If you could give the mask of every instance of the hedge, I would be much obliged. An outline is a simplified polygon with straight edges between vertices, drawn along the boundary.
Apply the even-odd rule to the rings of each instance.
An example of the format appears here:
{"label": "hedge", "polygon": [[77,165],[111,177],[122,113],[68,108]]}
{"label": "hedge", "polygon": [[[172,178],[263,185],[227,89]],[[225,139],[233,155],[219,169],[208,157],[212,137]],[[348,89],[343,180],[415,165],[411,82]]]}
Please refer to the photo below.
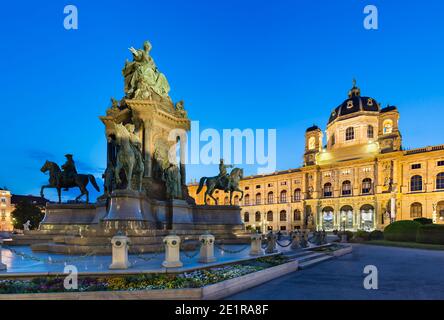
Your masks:
{"label": "hedge", "polygon": [[416,218],[412,220],[415,221],[421,224],[425,225],[429,224],[433,224],[433,220],[428,218],[420,217],[422,218]]}
{"label": "hedge", "polygon": [[357,240],[368,241],[370,233],[366,231],[362,230],[357,230],[355,234],[354,235],[353,239]]}
{"label": "hedge", "polygon": [[421,225],[418,229],[416,238],[416,242],[420,243],[437,244],[444,244],[444,225],[432,224],[429,224],[425,225]]}
{"label": "hedge", "polygon": [[384,233],[382,231],[378,230],[375,230],[371,232],[370,231],[369,240],[383,240],[384,238]]}
{"label": "hedge", "polygon": [[387,226],[384,230],[384,239],[391,241],[397,241],[416,242],[416,237],[417,231],[421,224],[415,221],[407,220],[403,220],[394,222]]}

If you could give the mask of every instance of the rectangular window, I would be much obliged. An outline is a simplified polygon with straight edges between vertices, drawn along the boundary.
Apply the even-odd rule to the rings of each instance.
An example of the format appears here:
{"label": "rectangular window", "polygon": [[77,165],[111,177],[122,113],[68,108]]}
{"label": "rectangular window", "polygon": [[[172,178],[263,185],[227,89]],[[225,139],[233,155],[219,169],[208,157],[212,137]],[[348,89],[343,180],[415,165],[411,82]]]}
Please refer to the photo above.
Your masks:
{"label": "rectangular window", "polygon": [[1,200],[2,203],[6,203],[6,198],[2,197]]}
{"label": "rectangular window", "polygon": [[420,169],[421,168],[421,164],[412,164],[411,167],[411,169]]}
{"label": "rectangular window", "polygon": [[444,160],[441,160],[437,162],[437,166],[444,166]]}
{"label": "rectangular window", "polygon": [[6,211],[7,210],[3,209],[1,211],[1,220],[4,221],[6,220]]}
{"label": "rectangular window", "polygon": [[287,183],[288,182],[284,181],[279,184],[283,185],[286,185]]}
{"label": "rectangular window", "polygon": [[261,186],[260,185],[256,185],[256,189],[259,189]]}
{"label": "rectangular window", "polygon": [[272,187],[274,185],[270,183],[269,182],[268,187]]}

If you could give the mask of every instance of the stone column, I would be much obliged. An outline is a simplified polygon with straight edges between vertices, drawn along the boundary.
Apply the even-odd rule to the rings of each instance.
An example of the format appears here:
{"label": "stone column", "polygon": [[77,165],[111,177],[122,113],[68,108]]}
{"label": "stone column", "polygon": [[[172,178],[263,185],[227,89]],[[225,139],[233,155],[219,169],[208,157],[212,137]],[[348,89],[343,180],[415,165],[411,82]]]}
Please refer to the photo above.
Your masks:
{"label": "stone column", "polygon": [[184,265],[183,264],[180,260],[180,244],[181,240],[179,236],[175,235],[167,235],[163,240],[163,242],[165,246],[165,259],[162,264],[163,267],[168,268],[176,268],[181,267]]}
{"label": "stone column", "polygon": [[111,242],[112,246],[112,263],[109,267],[109,269],[128,269],[131,265],[128,259],[128,244],[130,243],[129,238],[123,235],[117,235],[112,238]]}
{"label": "stone column", "polygon": [[261,235],[256,233],[251,236],[251,247],[250,252],[249,254],[253,256],[262,255],[263,255],[263,253],[261,245],[262,241],[262,237]]}
{"label": "stone column", "polygon": [[216,259],[214,255],[214,244],[215,238],[213,235],[209,234],[204,234],[199,237],[199,240],[201,244],[199,262],[203,263],[207,263],[214,262]]}

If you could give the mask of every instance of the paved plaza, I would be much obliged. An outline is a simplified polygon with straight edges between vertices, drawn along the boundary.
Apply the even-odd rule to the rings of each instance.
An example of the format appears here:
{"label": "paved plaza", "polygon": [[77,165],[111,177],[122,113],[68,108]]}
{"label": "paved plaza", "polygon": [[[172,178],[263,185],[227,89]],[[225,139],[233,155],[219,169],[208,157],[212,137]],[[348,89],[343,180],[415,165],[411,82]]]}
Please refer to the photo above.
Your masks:
{"label": "paved plaza", "polygon": [[[293,299],[297,300],[312,299],[379,299],[383,300],[390,299],[444,299],[444,251],[437,251],[365,245],[353,245],[353,253],[288,275],[229,297],[228,299]],[[379,290],[366,290],[363,286],[364,275],[363,270],[366,265],[374,265],[378,268]]]}

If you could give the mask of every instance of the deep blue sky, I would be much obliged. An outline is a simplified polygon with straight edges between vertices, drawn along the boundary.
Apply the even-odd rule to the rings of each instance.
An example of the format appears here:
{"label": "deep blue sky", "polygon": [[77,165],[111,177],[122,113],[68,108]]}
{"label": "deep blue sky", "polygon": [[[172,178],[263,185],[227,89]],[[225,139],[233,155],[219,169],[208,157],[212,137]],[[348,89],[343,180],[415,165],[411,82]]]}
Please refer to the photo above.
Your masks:
{"label": "deep blue sky", "polygon": [[[105,165],[105,140],[103,126],[97,117],[104,114],[111,96],[120,98],[123,94],[122,66],[131,56],[127,49],[131,46],[140,47],[147,38],[153,43],[152,54],[159,68],[169,79],[173,101],[183,99],[191,119],[200,121],[201,128],[277,128],[277,169],[295,168],[301,164],[305,128],[315,123],[324,128],[331,110],[345,99],[353,77],[357,79],[363,95],[372,96],[384,106],[388,103],[397,105],[400,111],[404,148],[444,143],[442,132],[442,113],[444,102],[443,78],[444,70],[443,57],[444,1],[362,1],[354,0],[294,1],[241,1],[237,0],[199,1],[74,1],[14,1],[2,2],[0,17],[1,46],[0,55],[2,70],[0,81],[2,113],[1,129],[0,183],[16,193],[36,193],[48,178],[38,171],[45,159],[62,162],[67,151],[74,154],[80,171],[100,175]],[[372,3],[379,8],[379,31],[368,31],[363,28],[363,7]],[[79,29],[67,31],[63,27],[63,7],[68,4],[77,5],[79,12]],[[216,174],[215,168],[190,166],[187,179]],[[245,167],[247,174],[256,173],[255,167]]]}

